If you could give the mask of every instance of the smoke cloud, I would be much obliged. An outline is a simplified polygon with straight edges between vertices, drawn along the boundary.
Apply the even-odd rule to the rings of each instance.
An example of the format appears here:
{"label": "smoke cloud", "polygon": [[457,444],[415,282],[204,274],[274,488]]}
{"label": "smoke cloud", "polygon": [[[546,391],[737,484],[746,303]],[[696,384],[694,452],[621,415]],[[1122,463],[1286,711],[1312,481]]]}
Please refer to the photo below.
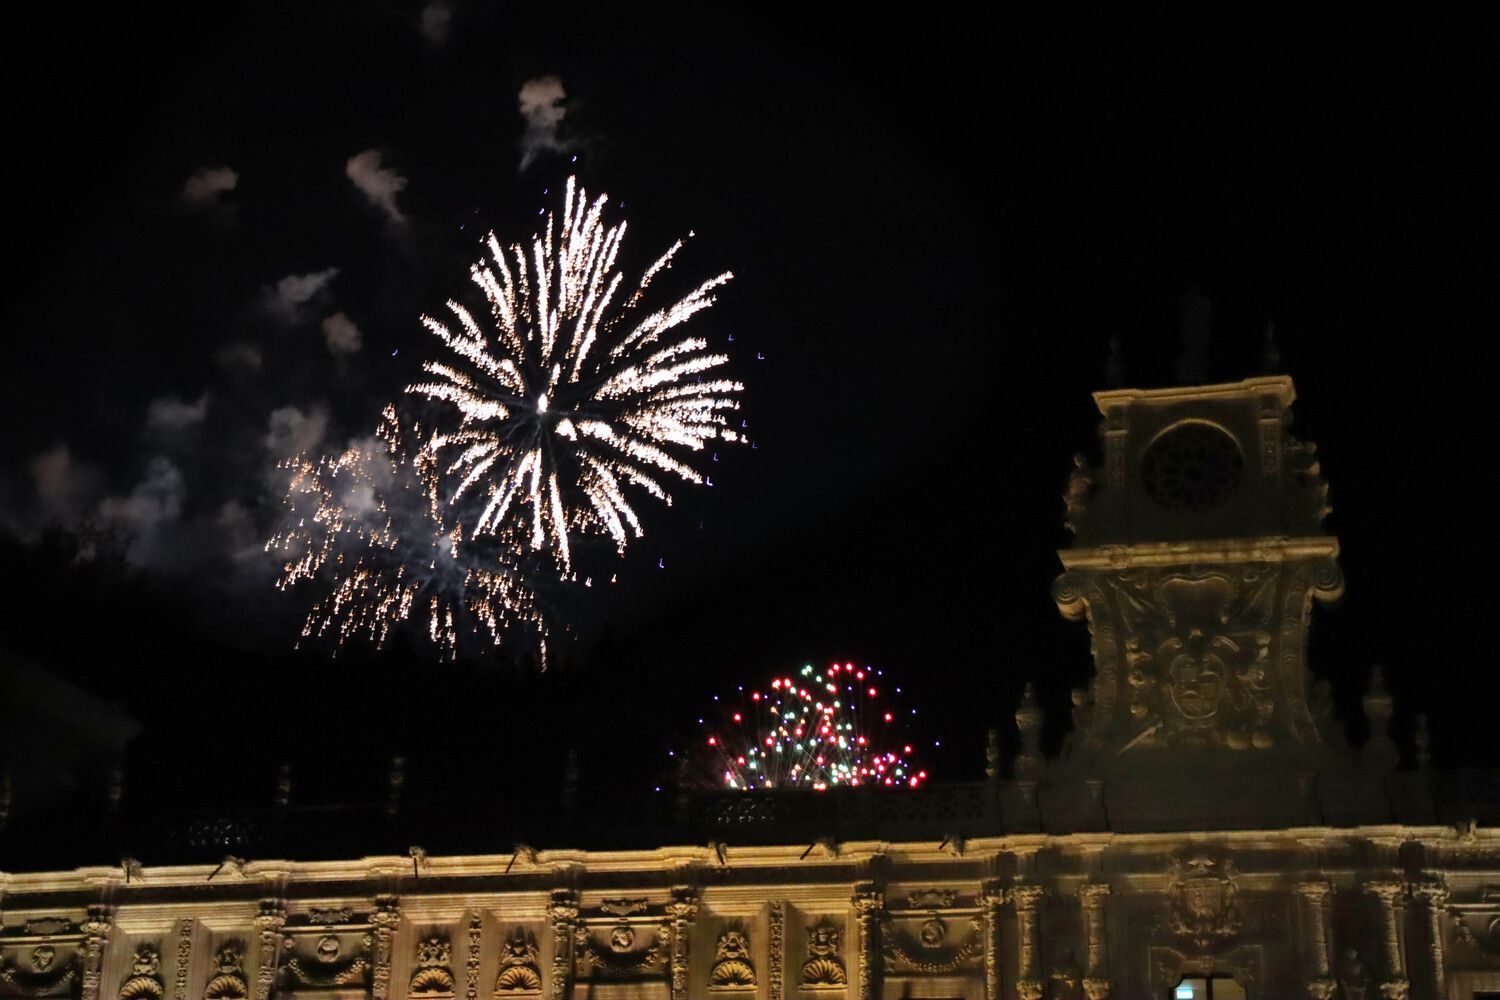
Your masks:
{"label": "smoke cloud", "polygon": [[406,187],[409,180],[392,169],[381,165],[382,155],[378,150],[370,149],[355,155],[348,160],[346,166],[346,175],[357,188],[394,223],[403,225],[406,221],[396,202],[398,194]]}
{"label": "smoke cloud", "polygon": [[189,402],[173,397],[160,397],[149,402],[146,420],[147,429],[153,431],[177,431],[201,423],[206,416],[208,400],[206,391],[196,402]]}
{"label": "smoke cloud", "polygon": [[518,109],[526,124],[520,143],[522,155],[519,169],[524,171],[543,152],[562,153],[571,146],[559,133],[567,110],[563,105],[567,95],[560,78],[552,74],[525,81],[518,95]]}
{"label": "smoke cloud", "polygon": [[362,334],[358,327],[344,312],[340,311],[324,318],[322,325],[323,333],[329,351],[335,355],[356,353],[362,348]]}
{"label": "smoke cloud", "polygon": [[205,208],[214,206],[220,203],[219,195],[236,189],[239,177],[235,170],[227,167],[203,168],[188,178],[180,195],[182,203],[193,208]]}
{"label": "smoke cloud", "polygon": [[263,293],[263,305],[267,313],[281,322],[289,325],[297,322],[303,317],[306,307],[318,297],[339,273],[338,268],[328,268],[324,270],[300,275],[290,275],[281,279],[273,286],[266,288]]}

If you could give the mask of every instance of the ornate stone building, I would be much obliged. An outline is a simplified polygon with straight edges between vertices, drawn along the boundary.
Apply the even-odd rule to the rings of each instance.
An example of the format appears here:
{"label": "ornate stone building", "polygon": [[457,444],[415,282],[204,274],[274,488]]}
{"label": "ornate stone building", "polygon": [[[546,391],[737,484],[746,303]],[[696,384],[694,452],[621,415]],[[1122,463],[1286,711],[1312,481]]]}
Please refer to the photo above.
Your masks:
{"label": "ornate stone building", "polygon": [[1007,769],[993,737],[987,779],[900,796],[675,796],[661,811],[617,812],[593,836],[631,849],[535,850],[520,844],[502,854],[374,856],[342,861],[264,861],[253,830],[224,823],[182,843],[184,855],[222,848],[244,852],[215,864],[0,874],[0,998],[425,1000],[531,998],[804,1000],[1231,997],[1384,1000],[1500,996],[1500,832],[1475,823],[1495,809],[1457,778],[1432,773],[1420,730],[1414,768],[1403,769],[1389,726],[1393,706],[1376,673],[1363,703],[1373,736],[1351,750],[1305,660],[1311,604],[1340,596],[1337,541],[1322,531],[1327,499],[1313,447],[1290,436],[1291,381],[1276,376],[1217,386],[1101,393],[1103,465],[1078,460],[1065,499],[1074,540],[1053,591],[1063,615],[1087,622],[1096,675],[1074,698],[1074,728],[1058,759],[1040,752],[1041,713],[1028,695],[1016,715],[1021,750]]}

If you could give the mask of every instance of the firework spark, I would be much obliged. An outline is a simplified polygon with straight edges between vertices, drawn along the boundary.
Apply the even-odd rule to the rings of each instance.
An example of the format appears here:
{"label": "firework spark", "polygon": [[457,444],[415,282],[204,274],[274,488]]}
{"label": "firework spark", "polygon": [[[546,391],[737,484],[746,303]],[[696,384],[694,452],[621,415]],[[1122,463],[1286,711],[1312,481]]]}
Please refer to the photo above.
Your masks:
{"label": "firework spark", "polygon": [[357,636],[382,646],[393,627],[412,620],[424,621],[427,636],[444,655],[454,656],[461,633],[483,633],[496,645],[522,625],[538,639],[545,654],[545,627],[534,597],[512,553],[490,546],[477,550],[465,544],[461,527],[439,495],[439,480],[431,454],[415,446],[421,429],[404,427],[394,407],[386,407],[376,436],[352,444],[339,455],[314,460],[302,455],[282,463],[290,475],[282,528],[265,546],[285,559],[278,587],[285,589],[312,580],[324,580],[330,589],[313,607],[304,622],[303,637],[332,636],[340,646]]}
{"label": "firework spark", "polygon": [[909,715],[897,706],[901,688],[889,689],[881,670],[844,663],[819,671],[808,664],[795,676],[778,676],[761,688],[747,692],[741,687],[738,698],[722,704],[722,717],[702,720],[705,730],[699,750],[688,758],[697,763],[697,774],[690,769],[685,778],[704,787],[744,790],[826,790],[832,787],[918,788],[927,781],[927,772],[911,764],[912,745],[901,737]]}
{"label": "firework spark", "polygon": [[461,526],[470,539],[486,535],[549,556],[565,575],[571,572],[573,533],[607,533],[620,554],[643,530],[629,493],[638,491],[670,505],[667,482],[704,483],[690,459],[714,440],[741,441],[729,420],[743,385],[712,374],[729,360],[698,337],[682,337],[673,331],[714,302],[713,291],[732,278],[728,272],[709,279],[675,303],[649,311],[640,307],[654,278],[671,265],[681,240],[650,266],[627,297],[616,264],[626,224],[605,225],[603,196],[593,200],[569,178],[561,217],[547,216],[544,230],[529,245],[504,247],[492,233],[485,242],[489,255],[471,268],[471,277],[487,299],[493,321],[488,331],[458,302],[446,303],[456,325],[423,316],[423,325],[449,349],[450,358],[423,366],[432,380],[408,386],[408,392],[436,402],[455,422],[433,433],[425,446],[448,484],[447,503],[456,506],[477,495],[478,513]]}

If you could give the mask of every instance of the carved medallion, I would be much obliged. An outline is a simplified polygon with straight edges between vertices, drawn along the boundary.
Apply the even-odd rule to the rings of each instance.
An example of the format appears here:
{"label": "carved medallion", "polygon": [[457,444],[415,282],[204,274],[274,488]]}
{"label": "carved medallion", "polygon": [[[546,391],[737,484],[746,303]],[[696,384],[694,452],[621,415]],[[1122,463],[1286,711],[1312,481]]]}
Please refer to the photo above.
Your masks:
{"label": "carved medallion", "polygon": [[800,983],[803,988],[820,989],[845,988],[848,982],[844,961],[838,954],[841,942],[841,932],[826,916],[817,924],[807,929],[809,958],[802,967]]}
{"label": "carved medallion", "polygon": [[522,927],[516,927],[504,943],[494,993],[498,997],[525,997],[540,996],[542,988],[539,959],[539,949],[533,935]]}
{"label": "carved medallion", "polygon": [[967,968],[977,968],[982,964],[985,947],[983,916],[977,914],[968,919],[968,930],[962,941],[950,942],[949,923],[933,912],[916,928],[915,934],[901,928],[894,920],[887,919],[882,928],[881,939],[885,970],[890,973],[944,974]]}
{"label": "carved medallion", "polygon": [[598,940],[586,925],[575,930],[576,965],[579,975],[585,978],[629,978],[652,977],[662,974],[670,967],[671,926],[664,922],[655,928],[650,942],[637,947],[637,930],[623,919],[609,929],[605,940]]}
{"label": "carved medallion", "polygon": [[752,990],[757,982],[747,932],[737,927],[728,927],[720,934],[716,948],[715,961],[710,971],[709,986],[710,990]]}
{"label": "carved medallion", "polygon": [[343,945],[339,937],[330,934],[319,937],[307,961],[295,951],[297,938],[288,934],[283,941],[284,958],[282,964],[283,975],[288,985],[294,988],[325,988],[337,986],[370,986],[372,967],[370,956],[375,941],[372,934],[363,934],[359,941],[359,950],[355,955],[346,959],[342,957]]}
{"label": "carved medallion", "polygon": [[54,996],[68,992],[79,975],[79,956],[75,953],[59,962],[56,946],[44,943],[32,948],[25,958],[25,968],[18,967],[10,956],[0,960],[0,983],[5,994],[32,997]]}

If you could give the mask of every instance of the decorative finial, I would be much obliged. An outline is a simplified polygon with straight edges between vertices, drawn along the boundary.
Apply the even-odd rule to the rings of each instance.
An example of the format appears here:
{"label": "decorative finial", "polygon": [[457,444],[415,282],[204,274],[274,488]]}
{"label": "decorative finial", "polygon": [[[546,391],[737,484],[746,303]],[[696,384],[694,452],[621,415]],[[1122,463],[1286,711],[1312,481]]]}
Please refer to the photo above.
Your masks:
{"label": "decorative finial", "polygon": [[1370,734],[1367,742],[1360,752],[1361,761],[1369,772],[1383,774],[1395,770],[1400,761],[1400,753],[1389,733],[1389,725],[1394,706],[1393,700],[1385,687],[1382,669],[1377,665],[1372,671],[1369,689],[1363,699],[1363,708],[1369,724]]}
{"label": "decorative finial", "polygon": [[388,777],[388,791],[386,807],[387,819],[395,820],[400,811],[402,797],[405,781],[405,761],[403,756],[395,755],[391,759]]}
{"label": "decorative finial", "polygon": [[1211,301],[1194,287],[1177,298],[1176,303],[1180,313],[1181,351],[1175,362],[1175,373],[1179,382],[1186,384],[1203,384],[1208,378],[1209,346],[1211,326]]}
{"label": "decorative finial", "polygon": [[1265,327],[1261,359],[1261,365],[1262,373],[1268,375],[1280,373],[1281,367],[1281,355],[1276,339],[1274,322],[1268,320]]}
{"label": "decorative finial", "polygon": [[1120,339],[1118,335],[1112,335],[1108,342],[1108,353],[1105,365],[1104,374],[1106,388],[1122,388],[1126,380]]}
{"label": "decorative finial", "polygon": [[987,739],[985,755],[985,774],[992,781],[998,780],[1001,775],[1002,752],[1001,748],[1000,731],[996,728],[990,728],[987,732]]}
{"label": "decorative finial", "polygon": [[1427,714],[1416,715],[1414,739],[1416,759],[1419,767],[1425,770],[1431,765],[1431,752],[1430,737]]}

